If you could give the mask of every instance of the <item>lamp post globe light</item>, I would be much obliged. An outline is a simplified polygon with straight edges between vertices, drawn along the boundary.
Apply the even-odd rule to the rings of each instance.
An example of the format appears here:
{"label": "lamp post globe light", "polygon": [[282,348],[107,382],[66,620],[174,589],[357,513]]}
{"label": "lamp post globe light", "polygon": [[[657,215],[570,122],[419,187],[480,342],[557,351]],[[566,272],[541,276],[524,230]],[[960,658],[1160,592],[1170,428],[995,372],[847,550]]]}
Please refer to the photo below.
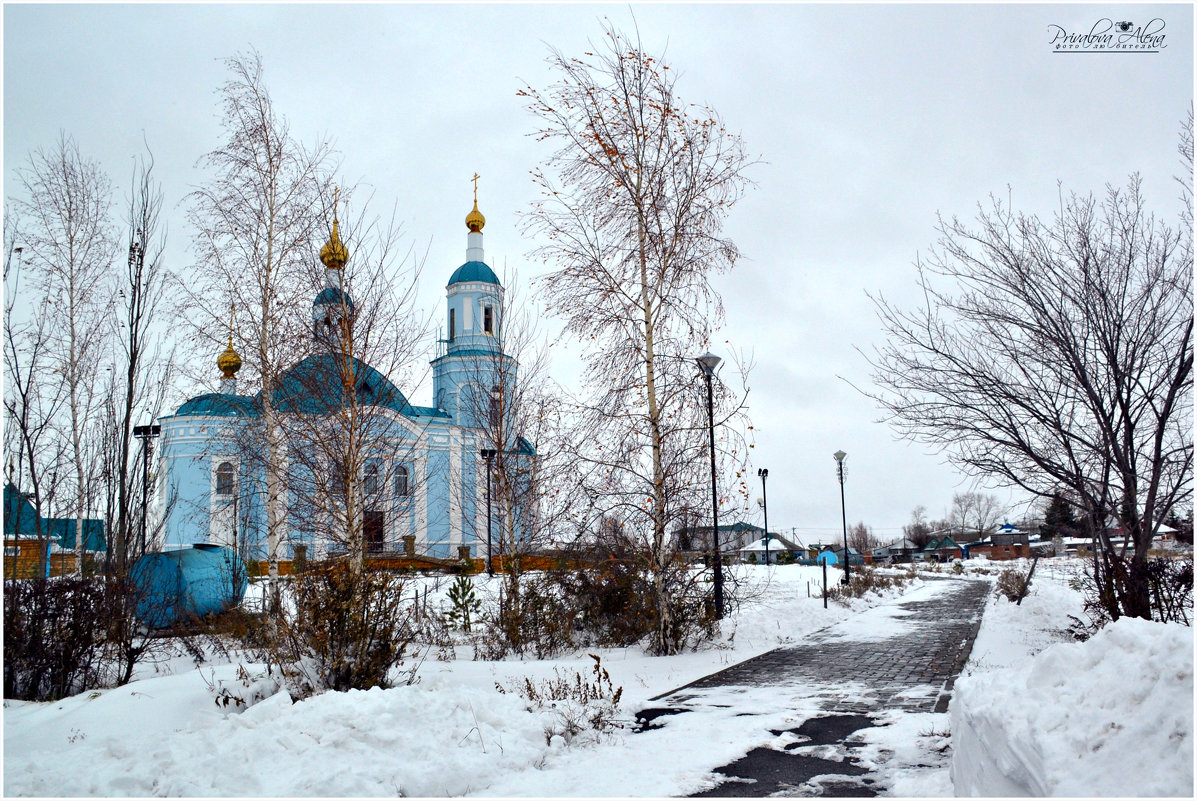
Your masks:
{"label": "lamp post globe light", "polygon": [[768,469],[762,468],[758,470],[758,475],[761,479],[762,483],[762,506],[764,517],[765,565],[769,565],[769,548],[770,536],[768,528],[767,507],[767,499],[766,480],[768,476]]}
{"label": "lamp post globe light", "polygon": [[493,577],[494,573],[492,549],[492,526],[491,481],[491,466],[492,460],[497,454],[496,449],[481,449],[480,454],[486,463],[487,473],[487,494],[486,498],[487,510],[487,570],[488,576]]}
{"label": "lamp post globe light", "polygon": [[695,358],[706,381],[709,431],[712,507],[712,538],[714,573],[714,597],[716,619],[722,619],[724,614],[722,556],[718,533],[718,501],[716,481],[715,445],[713,411],[713,382],[714,372],[723,359],[708,352]]}
{"label": "lamp post globe light", "polygon": [[844,547],[844,574],[843,583],[847,585],[850,581],[850,557],[848,547],[846,525],[846,514],[844,500],[844,460],[847,454],[840,449],[833,455],[837,462],[837,475],[841,490],[841,507],[843,527]]}

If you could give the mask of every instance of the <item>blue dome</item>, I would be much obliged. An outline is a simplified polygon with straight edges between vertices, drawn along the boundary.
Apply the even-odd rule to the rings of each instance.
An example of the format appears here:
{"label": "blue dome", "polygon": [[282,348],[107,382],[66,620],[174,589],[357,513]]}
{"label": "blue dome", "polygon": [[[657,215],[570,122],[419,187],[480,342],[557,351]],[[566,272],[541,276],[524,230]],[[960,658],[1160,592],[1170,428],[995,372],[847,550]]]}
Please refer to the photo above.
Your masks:
{"label": "blue dome", "polygon": [[176,412],[176,416],[196,415],[201,416],[236,417],[254,417],[258,414],[254,397],[216,393],[208,393],[190,399],[183,403]]}
{"label": "blue dome", "polygon": [[349,357],[350,361],[342,361],[334,354],[323,353],[307,357],[283,373],[273,395],[275,407],[278,411],[292,413],[328,414],[344,407],[344,386],[347,368],[352,368],[352,373],[358,384],[357,398],[362,404],[386,407],[405,415],[412,414],[412,408],[400,390],[388,379],[368,364],[355,357]]}
{"label": "blue dome", "polygon": [[334,287],[326,287],[317,295],[313,302],[313,307],[323,305],[340,305],[343,297],[346,305],[352,308],[353,302],[349,295]]}
{"label": "blue dome", "polygon": [[454,272],[449,280],[448,285],[467,282],[479,282],[501,285],[500,281],[490,267],[483,262],[477,261],[469,261],[462,265]]}

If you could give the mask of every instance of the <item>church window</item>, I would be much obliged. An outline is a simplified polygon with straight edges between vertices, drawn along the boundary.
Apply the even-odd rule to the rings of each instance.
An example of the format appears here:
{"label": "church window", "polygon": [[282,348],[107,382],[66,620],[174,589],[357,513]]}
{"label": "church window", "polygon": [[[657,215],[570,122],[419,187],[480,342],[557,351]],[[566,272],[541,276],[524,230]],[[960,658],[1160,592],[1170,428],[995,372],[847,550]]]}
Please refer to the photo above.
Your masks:
{"label": "church window", "polygon": [[223,462],[217,467],[216,474],[216,495],[227,497],[232,495],[234,490],[234,470],[233,465],[229,462]]}
{"label": "church window", "polygon": [[399,497],[405,497],[410,495],[409,469],[404,465],[400,465],[396,468],[395,475],[395,495]]}
{"label": "church window", "polygon": [[494,331],[493,320],[493,307],[488,305],[483,307],[484,332],[493,335]]}
{"label": "church window", "polygon": [[367,496],[374,496],[379,492],[380,484],[379,471],[379,464],[371,462],[366,465],[364,475],[364,491]]}
{"label": "church window", "polygon": [[335,500],[343,500],[346,493],[345,473],[343,464],[336,462],[331,465],[330,476],[330,490]]}
{"label": "church window", "polygon": [[455,309],[450,308],[449,311],[448,338],[451,342],[455,337]]}

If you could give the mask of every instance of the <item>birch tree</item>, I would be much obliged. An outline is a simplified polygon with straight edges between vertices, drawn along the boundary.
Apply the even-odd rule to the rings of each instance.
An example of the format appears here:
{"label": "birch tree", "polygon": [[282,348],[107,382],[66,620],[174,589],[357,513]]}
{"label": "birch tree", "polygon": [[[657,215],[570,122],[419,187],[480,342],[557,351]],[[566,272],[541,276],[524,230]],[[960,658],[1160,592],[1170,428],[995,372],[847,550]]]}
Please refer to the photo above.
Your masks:
{"label": "birch tree", "polygon": [[[336,208],[327,209],[335,224],[327,236],[344,248],[336,283],[344,289],[328,312],[328,325],[316,324],[317,337],[306,332],[302,342],[307,354],[295,369],[287,372],[277,391],[281,430],[289,447],[288,482],[293,517],[305,530],[345,550],[353,570],[361,572],[369,547],[365,530],[367,513],[382,511],[393,487],[395,466],[408,454],[397,448],[400,441],[415,445],[398,419],[406,405],[402,387],[415,387],[421,377],[413,364],[427,338],[428,318],[416,312],[416,288],[422,263],[410,249],[401,249],[402,231],[393,212],[388,219],[370,216],[368,201],[363,200],[359,211],[342,227],[336,224]],[[325,276],[312,273],[304,283],[310,300],[321,288]],[[305,315],[312,308],[309,300],[300,307]]]}
{"label": "birch tree", "polygon": [[87,516],[90,478],[86,454],[97,402],[98,369],[106,346],[107,317],[113,306],[108,273],[116,246],[109,216],[112,202],[112,184],[96,162],[83,158],[75,141],[63,133],[53,147],[35,151],[17,175],[25,196],[14,204],[24,221],[23,235],[32,279],[43,298],[52,299],[42,310],[49,315],[54,379],[64,383],[66,399],[64,433],[69,443],[74,480],[72,510],[74,514],[78,571],[83,569],[83,521]]}
{"label": "birch tree", "polygon": [[277,605],[278,554],[284,526],[284,463],[286,448],[273,398],[280,370],[300,356],[306,325],[293,311],[310,303],[306,276],[320,239],[324,198],[330,197],[331,155],[326,143],[306,148],[291,135],[286,119],[277,114],[264,79],[259,53],[235,55],[224,62],[232,76],[219,91],[225,142],[200,159],[200,166],[211,171],[211,176],[190,195],[189,221],[198,232],[194,242],[196,269],[178,284],[186,299],[192,342],[215,352],[221,341],[231,300],[243,312],[236,335],[238,349],[248,357],[241,381],[262,390],[268,560],[273,605]]}
{"label": "birch tree", "polygon": [[[608,499],[606,511],[645,538],[656,600],[656,650],[665,654],[678,648],[669,577],[673,548],[668,527],[700,502],[706,411],[693,358],[708,348],[722,317],[722,306],[709,278],[733,267],[739,255],[734,243],[720,235],[722,223],[745,189],[748,160],[739,137],[729,132],[713,109],[684,103],[675,93],[676,73],[608,24],[603,45],[577,59],[553,49],[549,60],[557,81],[544,90],[527,87],[521,93],[542,125],[537,138],[558,148],[533,175],[543,195],[525,226],[544,243],[536,253],[557,268],[540,283],[551,311],[584,346],[588,394],[578,402],[586,438],[576,454],[588,467],[586,480],[594,497]],[[738,408],[738,400],[720,383],[720,423]]]}

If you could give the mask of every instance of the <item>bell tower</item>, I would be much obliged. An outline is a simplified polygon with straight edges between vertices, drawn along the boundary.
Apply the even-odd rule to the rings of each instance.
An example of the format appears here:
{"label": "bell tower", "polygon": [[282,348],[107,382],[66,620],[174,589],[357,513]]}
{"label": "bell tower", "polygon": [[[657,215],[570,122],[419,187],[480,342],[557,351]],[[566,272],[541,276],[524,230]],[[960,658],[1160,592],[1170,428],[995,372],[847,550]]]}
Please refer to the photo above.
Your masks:
{"label": "bell tower", "polygon": [[516,375],[516,362],[502,352],[504,290],[497,276],[484,260],[482,229],[487,221],[478,208],[477,182],[479,176],[474,174],[474,204],[465,221],[468,230],[466,260],[450,277],[447,287],[444,350],[432,363],[434,375],[434,404],[452,417],[458,425],[476,428],[489,427],[493,416],[502,405],[502,393],[513,385]]}

